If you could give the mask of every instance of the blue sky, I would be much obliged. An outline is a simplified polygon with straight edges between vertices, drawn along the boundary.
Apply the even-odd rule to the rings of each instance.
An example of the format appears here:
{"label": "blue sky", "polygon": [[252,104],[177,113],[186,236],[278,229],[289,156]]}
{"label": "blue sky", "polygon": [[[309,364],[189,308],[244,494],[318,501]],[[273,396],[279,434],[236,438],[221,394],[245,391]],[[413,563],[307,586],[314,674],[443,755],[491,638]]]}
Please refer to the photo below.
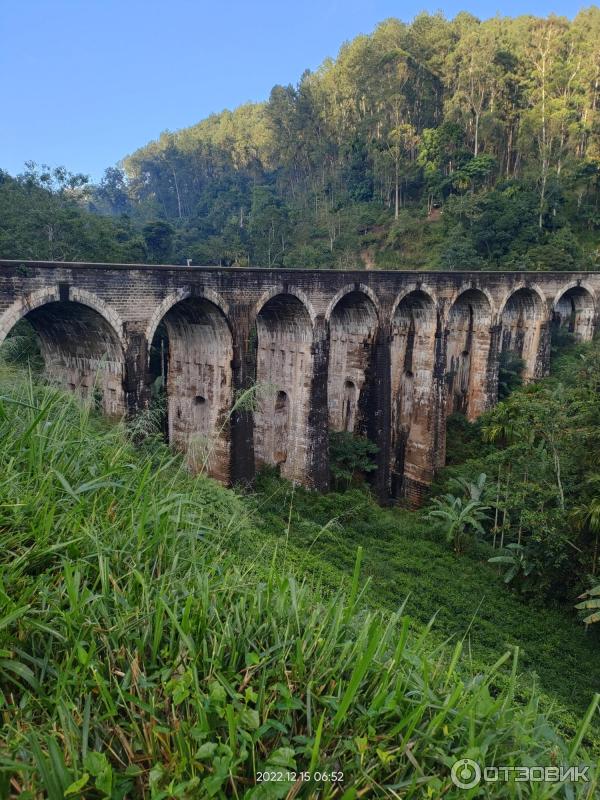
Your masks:
{"label": "blue sky", "polygon": [[100,177],[104,169],[167,129],[174,130],[195,123],[210,113],[248,101],[266,99],[274,83],[295,83],[305,68],[315,69],[327,56],[334,56],[343,42],[360,33],[370,32],[378,22],[392,15],[408,21],[421,10],[441,10],[448,18],[465,9],[480,16],[557,13],[571,17],[592,3],[573,0],[483,0],[479,2],[389,2],[385,0],[266,0],[226,2],[195,0],[0,0],[0,70],[1,80],[0,167],[16,175],[27,158]]}

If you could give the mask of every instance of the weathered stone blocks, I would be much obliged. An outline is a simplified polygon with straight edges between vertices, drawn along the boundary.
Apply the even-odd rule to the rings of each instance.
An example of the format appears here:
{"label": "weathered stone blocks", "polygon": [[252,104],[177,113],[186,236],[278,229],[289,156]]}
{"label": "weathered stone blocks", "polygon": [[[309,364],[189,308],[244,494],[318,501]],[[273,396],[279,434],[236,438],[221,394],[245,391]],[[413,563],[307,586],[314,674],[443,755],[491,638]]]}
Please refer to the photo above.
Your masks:
{"label": "weathered stone blocks", "polygon": [[[337,272],[0,261],[0,343],[23,316],[36,329],[49,376],[69,389],[94,396],[108,415],[132,414],[148,405],[153,375],[150,368],[156,331],[166,340],[168,428],[170,441],[185,452],[192,469],[204,469],[223,482],[251,482],[257,466],[275,465],[285,477],[316,489],[328,485],[328,430],[344,430],[369,436],[379,447],[374,487],[382,499],[391,496],[419,503],[435,471],[444,463],[446,417],[455,411],[474,419],[496,402],[500,353],[508,349],[523,359],[526,381],[547,374],[551,328],[561,326],[582,341],[589,340],[598,326],[600,273],[493,273]],[[244,391],[255,397],[255,405],[238,402]]]}

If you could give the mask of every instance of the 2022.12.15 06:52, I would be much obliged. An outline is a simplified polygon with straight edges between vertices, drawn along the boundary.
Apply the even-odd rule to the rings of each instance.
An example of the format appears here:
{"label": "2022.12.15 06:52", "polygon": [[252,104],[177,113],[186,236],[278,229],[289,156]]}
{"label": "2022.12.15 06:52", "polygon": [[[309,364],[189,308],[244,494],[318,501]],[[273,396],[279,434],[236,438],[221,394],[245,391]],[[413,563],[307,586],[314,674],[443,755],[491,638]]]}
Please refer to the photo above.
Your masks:
{"label": "2022.12.15 06:52", "polygon": [[344,779],[344,775],[342,771],[321,772],[317,771],[312,772],[306,771],[302,771],[298,772],[286,770],[267,770],[257,772],[256,777],[256,782],[293,782],[295,783],[299,781],[306,782],[312,781],[319,782],[341,783]]}

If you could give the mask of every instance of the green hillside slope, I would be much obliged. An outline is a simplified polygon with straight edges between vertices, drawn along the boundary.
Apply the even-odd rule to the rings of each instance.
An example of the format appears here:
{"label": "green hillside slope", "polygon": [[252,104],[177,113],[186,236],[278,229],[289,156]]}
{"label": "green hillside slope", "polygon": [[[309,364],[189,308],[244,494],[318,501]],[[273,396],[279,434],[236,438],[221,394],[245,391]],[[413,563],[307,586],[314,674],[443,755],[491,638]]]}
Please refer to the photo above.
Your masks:
{"label": "green hillside slope", "polygon": [[97,196],[97,208],[117,213],[127,209],[147,222],[162,220],[169,226],[158,229],[150,255],[157,258],[192,259],[196,263],[343,268],[565,269],[597,266],[600,222],[600,9],[592,7],[569,21],[564,18],[498,17],[483,22],[464,12],[450,21],[439,15],[419,14],[410,25],[389,18],[371,34],[354,38],[314,73],[306,72],[295,86],[274,86],[268,101],[218,113],[190,128],[164,135],[124,159],[124,175],[111,170]]}
{"label": "green hillside slope", "polygon": [[275,85],[268,99],[215,114],[186,129],[164,133],[108,169],[97,187],[65,170],[29,165],[16,179],[0,172],[0,253],[1,257],[143,261],[245,266],[374,269],[591,269],[600,265],[600,9],[593,6],[570,20],[557,17],[497,17],[483,22],[465,12],[448,21],[441,15],[420,14],[409,24],[388,18],[372,32],[344,44],[336,59],[327,59],[317,71],[303,73],[296,86]]}

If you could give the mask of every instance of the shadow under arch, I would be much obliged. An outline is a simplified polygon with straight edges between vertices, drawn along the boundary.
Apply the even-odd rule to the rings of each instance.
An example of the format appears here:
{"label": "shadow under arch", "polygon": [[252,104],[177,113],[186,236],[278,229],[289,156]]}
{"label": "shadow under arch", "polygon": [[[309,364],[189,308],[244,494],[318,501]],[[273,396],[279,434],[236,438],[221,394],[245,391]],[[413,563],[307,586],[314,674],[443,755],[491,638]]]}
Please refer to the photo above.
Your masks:
{"label": "shadow under arch", "polygon": [[279,284],[266,291],[255,304],[255,318],[257,318],[262,311],[270,302],[270,301],[279,297],[287,297],[294,298],[304,309],[310,321],[311,326],[314,326],[317,315],[307,294],[302,290],[294,286]]}
{"label": "shadow under arch", "polygon": [[108,315],[101,302],[82,290],[72,290],[68,299],[62,299],[57,288],[32,294],[15,304],[0,319],[0,342],[4,340],[18,322],[24,321],[33,329],[44,365],[44,373],[48,380],[95,403],[108,416],[122,416],[126,413],[125,383],[125,358],[122,337],[122,326],[116,313]]}
{"label": "shadow under arch", "polygon": [[293,293],[278,293],[266,300],[258,310],[253,344],[256,349],[257,406],[254,415],[254,447],[256,467],[277,466],[283,477],[305,483],[308,481],[310,443],[308,439],[311,388],[313,369],[313,327],[310,314],[303,302]]}
{"label": "shadow under arch", "polygon": [[166,431],[169,443],[186,454],[187,463],[193,471],[204,471],[225,483],[229,483],[231,455],[230,451],[229,420],[233,400],[232,373],[233,341],[229,322],[222,310],[214,303],[205,297],[181,293],[179,300],[168,305],[162,318],[152,322],[154,334],[149,347],[150,376],[153,400],[162,397],[166,407]]}
{"label": "shadow under arch", "polygon": [[416,289],[403,296],[396,307],[392,321],[391,358],[391,490],[394,497],[408,496],[418,500],[424,486],[430,483],[434,468],[431,452],[434,422],[430,414],[438,320],[434,299],[423,290]]}
{"label": "shadow under arch", "polygon": [[344,431],[369,436],[371,419],[370,410],[370,396],[374,383],[372,379],[374,347],[379,325],[379,319],[377,309],[372,299],[360,290],[352,290],[342,295],[333,307],[329,315],[328,411],[330,431]]}
{"label": "shadow under arch", "polygon": [[483,291],[473,288],[469,288],[460,293],[450,308],[447,321],[447,348],[446,371],[447,395],[447,414],[458,412],[464,414],[470,421],[475,419],[488,407],[487,386],[487,367],[490,353],[493,312],[489,299]]}
{"label": "shadow under arch", "polygon": [[206,287],[199,290],[195,287],[193,292],[191,286],[184,286],[166,296],[156,308],[151,317],[145,332],[146,341],[150,344],[154,338],[157,329],[170,309],[178,303],[191,297],[197,297],[209,301],[219,309],[229,324],[230,315],[228,306],[221,296],[214,291]]}
{"label": "shadow under arch", "polygon": [[548,321],[545,306],[545,302],[539,291],[532,287],[522,286],[517,288],[508,296],[500,313],[501,333],[501,353],[510,353],[522,360],[522,377],[525,382],[530,381],[537,377],[541,377],[543,368],[539,355],[540,349],[543,345],[543,325]]}
{"label": "shadow under arch", "polygon": [[364,283],[352,283],[344,286],[336,293],[326,309],[325,316],[325,320],[328,324],[332,313],[335,308],[344,297],[348,295],[358,293],[364,296],[370,300],[376,312],[378,319],[381,310],[379,301],[374,291]]}
{"label": "shadow under arch", "polygon": [[561,290],[553,304],[552,327],[556,330],[565,330],[577,340],[583,342],[593,339],[596,314],[596,306],[593,294],[588,288],[579,284],[573,284]]}

